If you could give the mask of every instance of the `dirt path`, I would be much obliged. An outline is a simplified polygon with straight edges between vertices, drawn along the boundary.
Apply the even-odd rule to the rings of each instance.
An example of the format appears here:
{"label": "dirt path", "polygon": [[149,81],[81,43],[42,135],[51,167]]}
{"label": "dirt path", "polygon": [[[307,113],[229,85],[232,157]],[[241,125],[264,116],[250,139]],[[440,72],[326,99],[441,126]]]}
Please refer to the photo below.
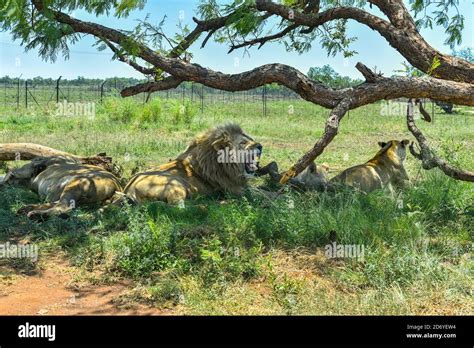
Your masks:
{"label": "dirt path", "polygon": [[136,305],[125,307],[118,305],[119,301],[115,301],[118,297],[130,289],[130,285],[123,283],[105,286],[101,285],[71,286],[75,270],[65,260],[54,260],[45,265],[42,271],[32,275],[26,275],[16,274],[11,284],[0,284],[0,315],[160,315],[169,313],[156,308],[152,308],[142,305]]}

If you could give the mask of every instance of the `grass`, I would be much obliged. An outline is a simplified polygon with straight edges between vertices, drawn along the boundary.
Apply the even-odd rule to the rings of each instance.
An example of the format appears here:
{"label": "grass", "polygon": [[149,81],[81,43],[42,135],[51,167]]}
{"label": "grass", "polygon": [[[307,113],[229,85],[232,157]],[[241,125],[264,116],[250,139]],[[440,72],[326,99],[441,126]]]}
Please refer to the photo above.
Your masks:
{"label": "grass", "polygon": [[[28,191],[13,188],[3,189],[0,198],[0,241],[25,240],[40,245],[40,257],[45,258],[58,251],[66,252],[72,264],[86,271],[100,274],[98,282],[127,277],[135,284],[133,291],[119,300],[125,302],[142,302],[162,308],[172,308],[175,313],[198,314],[472,314],[472,263],[474,193],[472,184],[453,180],[436,170],[425,172],[410,155],[406,167],[414,184],[393,198],[379,191],[366,195],[343,191],[335,195],[287,192],[279,201],[264,201],[250,189],[243,198],[228,197],[223,203],[209,197],[187,202],[184,210],[158,202],[112,209],[100,213],[93,209],[77,209],[70,220],[52,219],[39,224],[13,214],[20,205],[37,201],[36,196]],[[138,169],[142,170],[175,157],[199,131],[226,121],[235,121],[264,145],[263,163],[274,160],[287,169],[321,134],[329,111],[302,101],[273,101],[268,103],[268,117],[262,117],[259,103],[209,105],[202,114],[196,104],[154,100],[145,106],[131,100],[108,99],[96,107],[96,117],[57,117],[53,111],[28,110],[0,110],[0,142],[33,142],[80,154],[107,152],[122,166],[125,178]],[[342,169],[367,160],[377,151],[377,141],[410,138],[403,115],[382,116],[383,104],[373,104],[350,112],[342,122],[340,133],[317,161],[329,163],[333,174]],[[471,109],[460,108],[455,116],[445,115],[437,109],[432,124],[418,123],[439,154],[454,164],[467,168],[474,168],[473,114]],[[348,258],[327,258],[324,247],[334,241],[339,244],[364,246],[364,260]],[[267,185],[266,181],[256,180],[251,186]]]}

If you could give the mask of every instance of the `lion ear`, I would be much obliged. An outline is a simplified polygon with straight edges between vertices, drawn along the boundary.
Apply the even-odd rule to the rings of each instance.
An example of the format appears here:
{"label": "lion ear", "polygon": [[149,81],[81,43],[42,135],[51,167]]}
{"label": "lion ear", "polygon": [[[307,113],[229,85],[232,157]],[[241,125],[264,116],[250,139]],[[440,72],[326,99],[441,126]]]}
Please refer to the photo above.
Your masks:
{"label": "lion ear", "polygon": [[382,148],[386,146],[388,144],[385,142],[378,142],[378,145]]}
{"label": "lion ear", "polygon": [[232,146],[231,138],[229,133],[227,132],[222,132],[222,133],[217,139],[213,141],[211,145],[217,150],[227,147],[231,148]]}
{"label": "lion ear", "polygon": [[410,140],[406,139],[405,139],[401,141],[402,146],[406,147],[410,142]]}

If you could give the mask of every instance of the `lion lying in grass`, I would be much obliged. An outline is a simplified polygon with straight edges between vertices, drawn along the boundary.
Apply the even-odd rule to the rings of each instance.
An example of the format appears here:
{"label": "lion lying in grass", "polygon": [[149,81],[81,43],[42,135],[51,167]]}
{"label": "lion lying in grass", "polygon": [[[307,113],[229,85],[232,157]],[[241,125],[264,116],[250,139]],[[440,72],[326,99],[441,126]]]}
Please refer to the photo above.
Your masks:
{"label": "lion lying in grass", "polygon": [[27,164],[8,173],[1,184],[8,184],[28,187],[39,194],[40,198],[48,203],[23,206],[18,212],[26,214],[30,218],[44,217],[50,215],[60,215],[65,216],[71,210],[79,205],[95,203],[103,203],[112,198],[116,192],[122,190],[120,183],[114,175],[100,167],[82,164],[76,160],[64,157],[37,157]]}
{"label": "lion lying in grass", "polygon": [[125,188],[125,195],[136,203],[158,200],[173,204],[177,204],[187,199],[200,195],[207,195],[226,192],[238,195],[242,194],[247,184],[247,180],[256,170],[261,152],[262,146],[249,136],[236,124],[226,124],[212,129],[196,137],[190,144],[187,149],[174,160],[160,166],[157,169],[139,173],[132,177]]}
{"label": "lion lying in grass", "polygon": [[329,166],[325,163],[318,165],[313,161],[313,162],[294,178],[294,180],[302,185],[306,190],[325,191],[328,187],[328,178]]}
{"label": "lion lying in grass", "polygon": [[404,162],[406,158],[406,148],[410,141],[405,139],[401,141],[395,140],[391,140],[387,143],[383,142],[378,143],[381,148],[375,156],[366,163],[351,167],[345,170],[330,180],[330,184],[342,184],[354,187],[362,191],[367,193],[377,189],[387,188],[392,192],[392,186],[402,186],[410,180],[404,167]]}

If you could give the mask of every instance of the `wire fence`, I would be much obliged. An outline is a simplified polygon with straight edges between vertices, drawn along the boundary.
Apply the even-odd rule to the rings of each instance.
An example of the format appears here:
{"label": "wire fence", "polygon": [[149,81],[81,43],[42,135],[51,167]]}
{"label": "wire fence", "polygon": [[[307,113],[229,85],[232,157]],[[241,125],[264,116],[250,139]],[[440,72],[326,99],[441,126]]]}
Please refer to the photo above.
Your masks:
{"label": "wire fence", "polygon": [[[37,83],[33,80],[18,79],[14,81],[0,83],[0,87],[3,93],[0,94],[0,102],[6,109],[39,107],[45,109],[58,106],[59,103],[91,103],[101,103],[108,97],[119,97],[122,89],[130,86],[113,79],[104,80],[93,83],[87,82],[79,85],[74,81],[62,80],[60,76],[58,79],[49,83]],[[198,105],[202,113],[207,106],[225,103],[238,103],[242,106],[242,110],[246,110],[247,103],[255,111],[260,110],[264,116],[271,112],[271,107],[278,101],[287,101],[289,106],[293,102],[302,99],[299,95],[284,86],[268,85],[245,91],[231,92],[214,89],[197,83],[185,82],[176,88],[168,90],[149,93],[143,93],[130,97],[143,104],[147,103],[155,98],[179,100],[183,103],[190,101]],[[383,102],[373,104],[374,112],[390,114],[403,114],[406,107],[406,98],[382,104]],[[435,104],[447,113],[452,113],[453,104],[443,103],[428,100],[424,100],[425,107],[434,115],[435,111]]]}
{"label": "wire fence", "polygon": [[[0,84],[3,93],[0,96],[1,104],[7,108],[28,108],[33,106],[44,108],[52,107],[65,101],[70,102],[91,102],[100,103],[109,97],[119,97],[122,89],[128,86],[109,80],[102,81],[96,84],[85,84],[79,85],[70,83],[69,81],[58,78],[53,84],[36,84],[32,81],[18,79],[15,83],[9,82],[4,82]],[[264,86],[251,90],[235,92],[229,92],[215,89],[196,83],[183,83],[175,89],[150,93],[142,93],[131,97],[140,102],[146,103],[156,98],[181,100],[182,102],[189,101],[197,103],[202,111],[209,105],[221,103],[260,103],[263,115],[267,114],[267,103],[273,101],[289,101],[301,99],[297,94],[285,87],[279,86]]]}

